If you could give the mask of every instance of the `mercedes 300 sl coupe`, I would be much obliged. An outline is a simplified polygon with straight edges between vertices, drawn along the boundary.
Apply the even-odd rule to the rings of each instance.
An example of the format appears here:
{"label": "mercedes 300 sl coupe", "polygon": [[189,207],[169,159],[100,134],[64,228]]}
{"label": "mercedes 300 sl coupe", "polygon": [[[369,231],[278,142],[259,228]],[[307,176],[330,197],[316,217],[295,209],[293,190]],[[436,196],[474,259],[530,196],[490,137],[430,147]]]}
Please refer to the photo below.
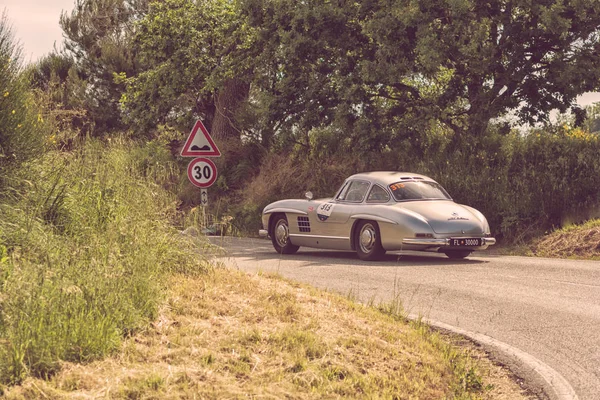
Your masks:
{"label": "mercedes 300 sl coupe", "polygon": [[360,260],[378,260],[388,251],[400,251],[409,250],[442,252],[451,258],[459,259],[467,257],[475,250],[482,250],[496,243],[496,239],[492,237],[487,220],[482,213],[471,207],[455,203],[442,186],[427,176],[412,173],[379,171],[352,175],[346,179],[333,198],[313,200],[310,192],[306,192],[306,199],[291,199],[274,202],[265,207],[262,214],[263,229],[259,232],[262,237],[269,236],[276,251],[282,254],[293,254],[302,246],[317,248],[356,251]]}

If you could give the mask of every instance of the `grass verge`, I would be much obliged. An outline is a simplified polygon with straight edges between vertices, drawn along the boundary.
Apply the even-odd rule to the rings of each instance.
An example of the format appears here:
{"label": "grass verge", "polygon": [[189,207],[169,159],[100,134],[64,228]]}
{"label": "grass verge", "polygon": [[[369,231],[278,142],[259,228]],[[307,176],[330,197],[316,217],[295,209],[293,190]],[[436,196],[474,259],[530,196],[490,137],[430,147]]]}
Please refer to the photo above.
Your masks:
{"label": "grass verge", "polygon": [[107,359],[86,364],[63,363],[61,371],[49,380],[31,378],[6,393],[6,399],[60,398],[136,398],[286,398],[303,399],[326,398],[442,399],[523,399],[520,388],[499,368],[490,363],[481,353],[472,347],[465,349],[449,344],[446,339],[423,324],[407,322],[393,307],[382,307],[383,312],[374,307],[359,304],[341,296],[321,291],[274,276],[253,275],[222,268],[216,268],[204,277],[192,277],[179,274],[172,276],[169,282],[170,291],[167,302],[152,325],[124,342],[119,353]]}
{"label": "grass verge", "polygon": [[567,258],[585,259],[600,260],[600,219],[594,219],[580,225],[572,225],[562,228],[534,241],[530,247],[530,253],[535,255],[544,257]]}
{"label": "grass verge", "polygon": [[0,187],[0,383],[16,384],[29,376],[48,378],[59,371],[62,361],[86,362],[103,357],[118,349],[123,338],[143,328],[156,318],[163,299],[165,278],[171,272],[197,272],[206,269],[197,255],[197,246],[185,241],[171,223],[175,210],[176,198],[162,188],[161,183],[176,178],[177,168],[169,168],[168,151],[152,143],[141,144],[123,139],[115,139],[109,144],[90,139],[74,152],[51,152],[26,165],[5,180],[9,185]]}

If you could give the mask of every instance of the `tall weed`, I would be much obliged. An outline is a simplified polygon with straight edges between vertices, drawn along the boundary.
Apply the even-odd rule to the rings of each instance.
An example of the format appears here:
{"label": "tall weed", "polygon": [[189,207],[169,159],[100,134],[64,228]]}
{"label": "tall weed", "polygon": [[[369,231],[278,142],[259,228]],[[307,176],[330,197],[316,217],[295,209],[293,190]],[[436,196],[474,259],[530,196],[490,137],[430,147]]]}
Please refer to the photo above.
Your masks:
{"label": "tall weed", "polygon": [[53,152],[26,165],[19,173],[20,186],[13,189],[10,201],[0,206],[0,245],[2,249],[0,300],[0,380],[9,383],[18,382],[28,375],[49,376],[57,370],[60,360],[85,361],[99,357],[117,348],[123,336],[143,327],[156,315],[161,300],[163,276],[170,271],[197,273],[206,269],[194,244],[186,240],[169,224],[174,218],[177,199],[156,182],[168,182],[179,177],[177,167],[169,164],[166,150],[151,143],[142,145],[123,139],[114,139],[109,145],[89,139],[74,153]]}

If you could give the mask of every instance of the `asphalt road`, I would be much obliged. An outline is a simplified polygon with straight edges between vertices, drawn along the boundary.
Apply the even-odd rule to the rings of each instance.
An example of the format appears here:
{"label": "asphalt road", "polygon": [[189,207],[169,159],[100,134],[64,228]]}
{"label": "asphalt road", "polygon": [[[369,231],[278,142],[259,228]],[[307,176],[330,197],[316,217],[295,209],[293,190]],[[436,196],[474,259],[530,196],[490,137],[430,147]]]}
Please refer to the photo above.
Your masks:
{"label": "asphalt road", "polygon": [[[482,334],[540,361],[566,380],[576,394],[563,393],[563,398],[600,399],[600,262],[518,257],[492,256],[480,253],[466,260],[452,261],[442,255],[427,253],[389,253],[382,262],[366,262],[359,260],[354,253],[301,248],[297,254],[282,256],[276,253],[268,240],[258,239],[213,237],[211,241],[225,249],[225,254],[219,257],[229,265],[250,272],[276,272],[288,278],[355,297],[362,301],[387,302],[400,297],[405,309],[412,315],[418,315],[471,333]],[[555,398],[548,385],[529,365],[508,354],[490,349],[494,355],[521,377],[543,398]]]}

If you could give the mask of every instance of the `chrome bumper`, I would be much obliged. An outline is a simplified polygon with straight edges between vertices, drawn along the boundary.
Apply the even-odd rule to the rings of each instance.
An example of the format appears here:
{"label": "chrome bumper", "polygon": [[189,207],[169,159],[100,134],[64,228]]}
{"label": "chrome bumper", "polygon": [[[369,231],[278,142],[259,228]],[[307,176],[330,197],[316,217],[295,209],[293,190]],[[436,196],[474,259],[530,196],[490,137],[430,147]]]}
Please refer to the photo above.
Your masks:
{"label": "chrome bumper", "polygon": [[[401,242],[405,245],[419,245],[426,246],[435,247],[450,246],[450,239],[422,238],[406,238]],[[496,244],[496,239],[491,237],[482,238],[482,246],[487,246]],[[459,238],[453,238],[456,239],[461,239]]]}
{"label": "chrome bumper", "polygon": [[260,229],[262,230],[259,230],[259,236],[262,237],[268,237],[268,231],[264,229]]}

